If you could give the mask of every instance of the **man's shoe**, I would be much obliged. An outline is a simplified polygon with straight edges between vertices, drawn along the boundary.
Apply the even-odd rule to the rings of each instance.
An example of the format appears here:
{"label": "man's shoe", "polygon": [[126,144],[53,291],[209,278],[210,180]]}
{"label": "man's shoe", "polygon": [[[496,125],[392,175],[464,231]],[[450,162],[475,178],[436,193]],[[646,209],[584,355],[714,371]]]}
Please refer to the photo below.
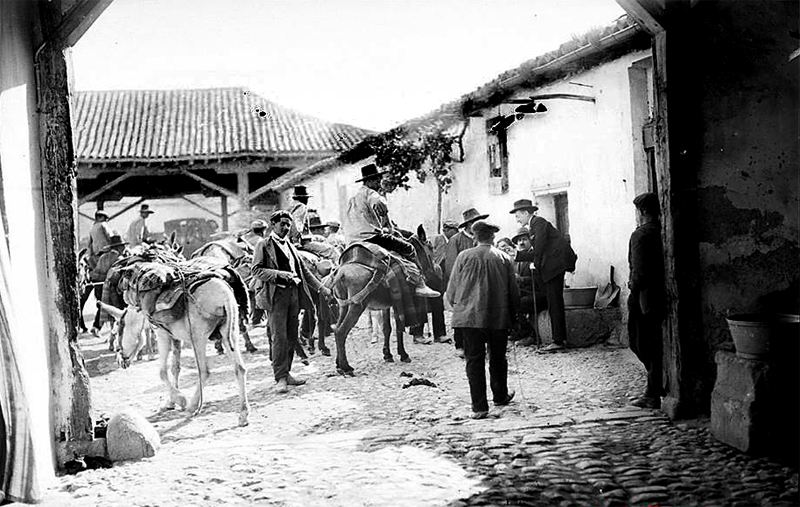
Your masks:
{"label": "man's shoe", "polygon": [[374,336],[372,336],[370,343],[374,344],[378,343],[378,338]]}
{"label": "man's shoe", "polygon": [[504,400],[498,401],[494,401],[494,405],[497,406],[504,406],[509,404],[513,399],[515,395],[515,391],[510,391],[507,395]]}
{"label": "man's shoe", "polygon": [[531,336],[521,340],[517,341],[515,345],[525,347],[533,346],[537,345],[537,342],[535,338]]}
{"label": "man's shoe", "polygon": [[433,343],[433,341],[430,337],[424,336],[414,336],[413,339],[413,343],[415,344],[419,344],[428,345],[432,343]]}
{"label": "man's shoe", "polygon": [[476,420],[481,419],[485,419],[488,415],[488,411],[476,411],[471,414],[471,418]]}
{"label": "man's shoe", "polygon": [[288,386],[287,381],[284,377],[276,382],[276,385],[275,389],[276,393],[283,394],[287,393],[288,391]]}
{"label": "man's shoe", "polygon": [[631,403],[632,405],[640,408],[655,409],[659,409],[661,405],[660,399],[656,397],[643,396],[636,399]]}
{"label": "man's shoe", "polygon": [[434,290],[425,285],[421,285],[416,287],[415,291],[415,295],[420,297],[427,298],[433,298],[440,297],[441,293]]}
{"label": "man's shoe", "polygon": [[462,359],[465,359],[465,353],[462,347],[462,349],[457,348],[456,351],[457,356]]}
{"label": "man's shoe", "polygon": [[285,380],[287,385],[294,386],[298,386],[306,384],[306,380],[304,379],[297,379],[290,375],[288,375]]}
{"label": "man's shoe", "polygon": [[453,343],[451,339],[445,335],[441,336],[434,337],[434,343],[448,343],[446,344]]}
{"label": "man's shoe", "polygon": [[566,349],[563,345],[555,343],[551,343],[545,347],[541,348],[536,352],[541,353],[550,353],[560,351]]}
{"label": "man's shoe", "polygon": [[92,327],[90,332],[92,336],[99,337],[100,335],[100,329],[95,327]]}

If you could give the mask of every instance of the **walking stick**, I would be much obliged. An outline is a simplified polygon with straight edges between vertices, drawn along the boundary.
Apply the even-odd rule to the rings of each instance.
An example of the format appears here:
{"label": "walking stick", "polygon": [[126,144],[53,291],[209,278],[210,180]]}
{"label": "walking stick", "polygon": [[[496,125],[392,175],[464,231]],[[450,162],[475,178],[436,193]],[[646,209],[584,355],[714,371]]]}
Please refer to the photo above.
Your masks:
{"label": "walking stick", "polygon": [[532,296],[533,310],[533,321],[532,326],[534,334],[537,347],[541,347],[542,343],[539,331],[538,322],[538,312],[536,299],[536,286],[535,279],[536,271],[532,263],[530,263],[531,269]]}

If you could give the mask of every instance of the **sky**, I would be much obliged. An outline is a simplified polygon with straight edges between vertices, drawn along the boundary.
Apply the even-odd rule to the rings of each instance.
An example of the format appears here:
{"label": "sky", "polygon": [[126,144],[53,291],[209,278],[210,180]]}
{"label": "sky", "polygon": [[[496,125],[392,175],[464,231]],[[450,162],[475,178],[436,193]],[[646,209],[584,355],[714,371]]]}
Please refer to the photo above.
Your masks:
{"label": "sky", "polygon": [[587,30],[610,23],[625,12],[612,0],[115,0],[73,48],[72,55],[75,89],[80,90],[245,87],[270,101],[328,121],[382,131],[429,112],[494,79],[499,74],[552,49]]}

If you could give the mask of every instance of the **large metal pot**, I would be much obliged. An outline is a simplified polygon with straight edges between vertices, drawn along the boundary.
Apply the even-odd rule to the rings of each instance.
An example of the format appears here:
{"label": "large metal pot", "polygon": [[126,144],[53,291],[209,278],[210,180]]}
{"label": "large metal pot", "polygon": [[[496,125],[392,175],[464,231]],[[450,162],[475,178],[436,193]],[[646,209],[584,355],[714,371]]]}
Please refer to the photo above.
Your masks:
{"label": "large metal pot", "polygon": [[568,309],[593,308],[598,287],[596,285],[591,287],[583,287],[565,288],[563,292],[564,296],[564,306]]}
{"label": "large metal pot", "polygon": [[737,355],[742,358],[763,360],[796,350],[798,341],[800,341],[800,316],[788,314],[732,314],[727,317],[728,326],[733,340]]}

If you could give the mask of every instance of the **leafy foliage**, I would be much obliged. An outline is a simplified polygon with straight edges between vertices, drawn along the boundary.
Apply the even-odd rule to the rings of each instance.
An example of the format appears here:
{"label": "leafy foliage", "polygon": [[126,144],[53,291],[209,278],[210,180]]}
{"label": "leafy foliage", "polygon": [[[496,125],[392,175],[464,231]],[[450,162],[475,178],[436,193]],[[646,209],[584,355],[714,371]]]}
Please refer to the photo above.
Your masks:
{"label": "leafy foliage", "polygon": [[375,155],[375,163],[386,172],[383,179],[383,186],[388,194],[399,188],[408,189],[410,175],[415,174],[419,182],[424,183],[429,176],[434,177],[440,190],[445,193],[452,183],[452,146],[457,136],[445,132],[440,125],[436,124],[410,131],[402,126],[374,136],[367,140],[368,147]]}

